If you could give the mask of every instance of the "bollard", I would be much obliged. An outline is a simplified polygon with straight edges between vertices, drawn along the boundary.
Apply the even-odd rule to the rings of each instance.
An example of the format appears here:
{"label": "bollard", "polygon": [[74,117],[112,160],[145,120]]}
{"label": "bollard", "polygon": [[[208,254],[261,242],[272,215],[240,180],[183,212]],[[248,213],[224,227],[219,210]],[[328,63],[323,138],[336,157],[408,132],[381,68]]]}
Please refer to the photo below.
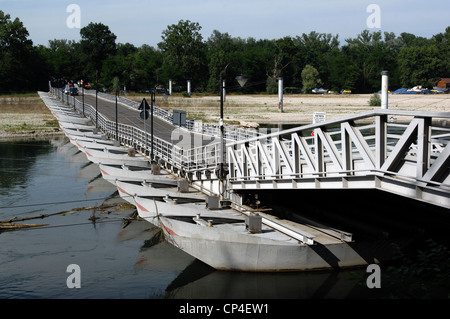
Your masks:
{"label": "bollard", "polygon": [[178,180],[177,183],[177,188],[178,192],[183,193],[188,193],[189,191],[189,184],[187,180]]}
{"label": "bollard", "polygon": [[283,78],[281,77],[279,78],[278,79],[278,100],[279,104],[278,107],[280,112],[283,112]]}
{"label": "bollard", "polygon": [[381,72],[382,78],[382,85],[381,83],[382,88],[381,107],[383,109],[388,109],[388,80],[389,72],[387,71],[383,71]]}
{"label": "bollard", "polygon": [[154,175],[160,175],[160,165],[159,167],[158,163],[151,163],[151,168],[153,176]]}

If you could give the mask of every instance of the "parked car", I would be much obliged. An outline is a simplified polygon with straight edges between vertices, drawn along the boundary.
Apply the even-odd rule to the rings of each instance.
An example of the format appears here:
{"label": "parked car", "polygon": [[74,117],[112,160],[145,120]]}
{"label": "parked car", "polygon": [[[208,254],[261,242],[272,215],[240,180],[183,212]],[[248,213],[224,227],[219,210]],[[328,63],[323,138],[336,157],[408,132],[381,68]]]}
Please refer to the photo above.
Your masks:
{"label": "parked car", "polygon": [[[165,88],[156,88],[156,93],[165,94],[166,94],[166,92]],[[150,92],[151,90],[151,92],[155,92],[155,88],[151,88]]]}
{"label": "parked car", "polygon": [[72,87],[69,89],[70,93],[71,96],[75,96],[78,95],[78,89],[76,87]]}

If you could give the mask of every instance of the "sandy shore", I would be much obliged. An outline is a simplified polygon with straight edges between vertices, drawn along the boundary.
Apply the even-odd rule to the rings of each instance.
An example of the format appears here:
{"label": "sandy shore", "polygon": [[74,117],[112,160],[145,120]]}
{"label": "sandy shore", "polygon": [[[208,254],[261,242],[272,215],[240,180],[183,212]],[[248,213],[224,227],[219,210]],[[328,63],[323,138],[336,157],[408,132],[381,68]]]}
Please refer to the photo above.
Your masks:
{"label": "sandy shore", "polygon": [[[354,94],[350,95],[284,95],[283,104],[283,113],[278,110],[278,95],[228,95],[224,104],[224,113],[225,121],[232,123],[243,122],[252,122],[260,124],[308,124],[312,122],[314,112],[326,112],[327,119],[334,119],[372,110],[380,107],[369,106],[370,94]],[[170,110],[177,109],[186,111],[188,117],[214,123],[218,121],[220,106],[219,96],[193,96],[189,98],[177,96],[172,96],[165,100],[158,96],[156,104]],[[414,95],[394,95],[390,94],[388,98],[388,108],[394,110],[406,110],[450,112],[450,94]],[[135,101],[140,101],[143,97],[132,97]]]}
{"label": "sandy shore", "polygon": [[39,97],[0,97],[0,139],[11,139],[23,137],[38,137],[63,134],[62,133],[59,128],[57,121]]}

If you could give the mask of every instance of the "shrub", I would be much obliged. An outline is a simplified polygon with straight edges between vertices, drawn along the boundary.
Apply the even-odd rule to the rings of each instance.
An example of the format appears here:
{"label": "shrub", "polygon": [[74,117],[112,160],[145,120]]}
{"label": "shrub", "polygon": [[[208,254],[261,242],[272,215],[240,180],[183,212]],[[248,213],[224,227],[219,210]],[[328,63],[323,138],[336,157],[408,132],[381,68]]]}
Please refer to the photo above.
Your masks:
{"label": "shrub", "polygon": [[372,106],[381,106],[381,98],[379,94],[378,93],[374,93],[371,97],[369,101],[369,105]]}

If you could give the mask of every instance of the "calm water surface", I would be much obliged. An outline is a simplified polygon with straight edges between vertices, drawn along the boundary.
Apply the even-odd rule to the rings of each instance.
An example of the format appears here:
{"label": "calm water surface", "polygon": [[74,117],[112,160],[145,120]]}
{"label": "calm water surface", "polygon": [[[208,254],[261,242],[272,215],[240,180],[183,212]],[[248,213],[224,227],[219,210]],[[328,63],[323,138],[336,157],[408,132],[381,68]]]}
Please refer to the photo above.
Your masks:
{"label": "calm water surface", "polygon": [[[135,299],[186,298],[358,298],[368,293],[368,288],[355,283],[347,271],[304,273],[272,274],[256,274],[216,271],[167,243],[159,240],[157,228],[144,221],[134,221],[124,228],[123,218],[133,213],[133,209],[112,209],[107,213],[96,212],[96,223],[89,220],[93,213],[92,209],[25,221],[29,224],[47,224],[42,227],[0,233],[0,299],[45,298],[108,298]],[[114,186],[102,179],[98,166],[89,163],[86,157],[63,138],[56,138],[51,140],[0,142],[0,220],[28,217],[65,211],[79,207],[89,207],[111,202],[123,202],[118,195]],[[79,265],[81,272],[81,288],[68,288],[66,282],[71,273],[67,272],[67,267],[72,264]],[[365,269],[355,273],[364,274]]]}

